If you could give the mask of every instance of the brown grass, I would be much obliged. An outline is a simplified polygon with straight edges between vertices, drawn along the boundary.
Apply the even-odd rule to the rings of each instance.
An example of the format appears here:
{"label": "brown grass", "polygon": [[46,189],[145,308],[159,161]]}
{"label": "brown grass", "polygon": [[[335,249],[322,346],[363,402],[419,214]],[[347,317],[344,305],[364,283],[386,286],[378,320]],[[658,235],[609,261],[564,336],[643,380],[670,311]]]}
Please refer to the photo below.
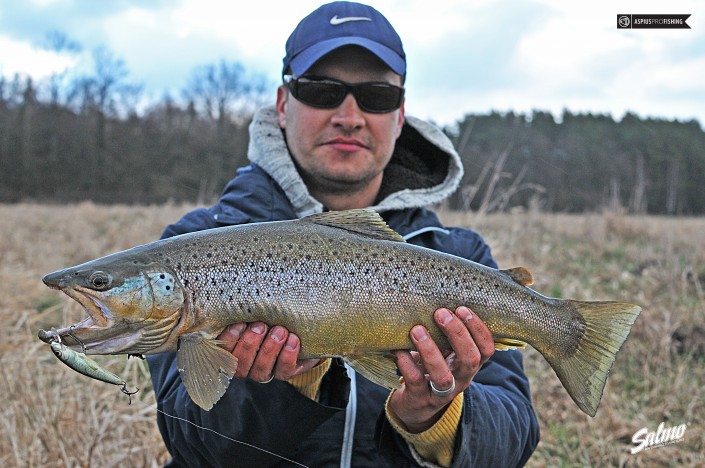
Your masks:
{"label": "brown grass", "polygon": [[[644,308],[614,366],[597,417],[589,418],[576,408],[545,361],[533,350],[526,351],[525,362],[542,431],[542,441],[529,466],[698,466],[705,463],[705,422],[705,294],[705,219],[630,217],[613,214],[577,216],[524,213],[480,217],[456,213],[441,213],[445,223],[475,228],[485,236],[501,266],[527,266],[537,278],[536,289],[545,294],[576,299],[615,299],[636,302]],[[95,359],[142,389],[130,404],[117,387],[93,381],[64,367],[36,337],[38,329],[73,323],[84,316],[78,305],[40,283],[45,273],[156,239],[165,225],[178,219],[190,206],[123,207],[86,204],[68,206],[0,205],[0,318],[3,324],[0,345],[0,391],[5,401],[0,412],[0,466],[161,466],[168,458],[155,424],[154,398],[145,364],[139,360],[99,356]],[[630,455],[632,435],[643,426],[654,432],[661,421],[668,426],[688,425],[683,441]]]}

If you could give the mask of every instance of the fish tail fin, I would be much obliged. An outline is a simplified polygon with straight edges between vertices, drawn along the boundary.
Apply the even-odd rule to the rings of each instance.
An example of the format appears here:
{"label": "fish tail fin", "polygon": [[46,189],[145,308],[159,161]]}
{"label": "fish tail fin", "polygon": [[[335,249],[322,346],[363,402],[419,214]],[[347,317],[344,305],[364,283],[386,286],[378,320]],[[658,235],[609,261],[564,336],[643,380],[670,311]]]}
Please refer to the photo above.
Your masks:
{"label": "fish tail fin", "polygon": [[585,302],[566,300],[565,302],[579,313],[585,325],[584,331],[578,341],[577,347],[571,355],[544,355],[571,397],[581,410],[591,416],[595,415],[602,396],[608,375],[618,352],[629,334],[632,325],[641,311],[640,307],[629,303],[613,302]]}

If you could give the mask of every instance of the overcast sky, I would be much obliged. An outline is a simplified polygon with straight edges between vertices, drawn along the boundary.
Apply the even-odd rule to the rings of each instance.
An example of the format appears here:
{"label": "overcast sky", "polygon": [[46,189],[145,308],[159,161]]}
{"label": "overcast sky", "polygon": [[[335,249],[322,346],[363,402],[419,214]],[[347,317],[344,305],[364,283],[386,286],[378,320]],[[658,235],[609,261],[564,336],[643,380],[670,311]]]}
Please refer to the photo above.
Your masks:
{"label": "overcast sky", "polygon": [[[467,113],[544,110],[559,116],[564,108],[577,112],[609,113],[618,120],[628,110],[641,116],[686,120],[694,118],[705,126],[705,2],[699,0],[566,1],[560,0],[381,0],[368,2],[388,17],[402,38],[408,59],[407,113],[450,125]],[[84,47],[84,58],[101,45],[125,62],[132,81],[144,85],[146,93],[156,100],[169,90],[176,97],[187,84],[194,67],[226,60],[242,62],[248,71],[265,75],[275,85],[279,79],[285,41],[300,19],[324,2],[307,0],[285,1],[253,0],[0,0],[0,74],[9,77],[19,72],[40,79],[74,64],[69,55],[58,56],[41,49],[48,32],[60,31]],[[617,30],[617,13],[675,13],[692,15],[688,22],[692,29],[662,30],[655,29]]]}

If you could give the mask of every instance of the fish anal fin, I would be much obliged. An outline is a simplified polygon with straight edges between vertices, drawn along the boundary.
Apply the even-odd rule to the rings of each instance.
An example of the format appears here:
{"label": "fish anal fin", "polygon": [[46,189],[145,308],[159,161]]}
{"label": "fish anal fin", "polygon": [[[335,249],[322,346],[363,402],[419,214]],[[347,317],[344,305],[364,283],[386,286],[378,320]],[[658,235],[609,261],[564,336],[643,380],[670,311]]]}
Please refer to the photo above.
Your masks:
{"label": "fish anal fin", "polygon": [[373,239],[394,241],[399,242],[405,242],[402,236],[388,226],[382,217],[373,209],[366,208],[364,209],[357,209],[325,212],[307,216],[299,220],[302,222],[308,222],[341,229]]}
{"label": "fish anal fin", "polygon": [[184,385],[191,398],[197,405],[205,410],[210,410],[226,391],[231,379],[237,370],[237,359],[230,353],[218,345],[219,341],[206,338],[198,332],[182,334],[179,339],[179,345],[177,353],[177,365]]}
{"label": "fish anal fin", "polygon": [[506,338],[497,338],[494,342],[496,350],[505,351],[513,349],[524,349],[527,345],[525,342],[517,340]]}
{"label": "fish anal fin", "polygon": [[400,388],[399,376],[397,372],[396,362],[391,355],[368,355],[355,357],[347,356],[343,359],[355,370],[369,380],[381,386],[391,389]]}
{"label": "fish anal fin", "polygon": [[513,281],[523,286],[529,286],[534,283],[534,279],[532,273],[527,269],[523,267],[510,268],[512,269],[500,270],[504,273],[511,277]]}

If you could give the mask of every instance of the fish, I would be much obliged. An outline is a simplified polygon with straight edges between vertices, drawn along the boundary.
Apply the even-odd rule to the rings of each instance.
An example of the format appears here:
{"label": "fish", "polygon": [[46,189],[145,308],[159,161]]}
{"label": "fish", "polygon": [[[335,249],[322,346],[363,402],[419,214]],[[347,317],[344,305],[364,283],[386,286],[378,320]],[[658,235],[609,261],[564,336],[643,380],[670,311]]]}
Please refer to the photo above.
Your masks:
{"label": "fish", "polygon": [[487,324],[499,351],[532,345],[548,362],[572,399],[585,414],[595,416],[611,367],[641,310],[636,304],[612,301],[589,302],[547,297],[530,288],[534,278],[527,268],[494,269],[457,256],[406,243],[372,208],[319,213],[298,219],[221,227],[159,240],[45,275],[42,282],[79,302],[89,316],[80,322],[51,332],[39,330],[38,337],[49,343],[57,332],[65,345],[88,354],[113,354],[144,355],[175,351],[179,374],[191,399],[204,410],[210,410],[223,395],[237,369],[237,359],[216,338],[229,323],[262,321],[270,326],[281,325],[301,338],[300,358],[340,357],[369,380],[391,389],[400,387],[393,351],[415,348],[408,334],[413,326],[423,324],[442,351],[452,351],[446,337],[432,319],[435,309],[467,306]]}

